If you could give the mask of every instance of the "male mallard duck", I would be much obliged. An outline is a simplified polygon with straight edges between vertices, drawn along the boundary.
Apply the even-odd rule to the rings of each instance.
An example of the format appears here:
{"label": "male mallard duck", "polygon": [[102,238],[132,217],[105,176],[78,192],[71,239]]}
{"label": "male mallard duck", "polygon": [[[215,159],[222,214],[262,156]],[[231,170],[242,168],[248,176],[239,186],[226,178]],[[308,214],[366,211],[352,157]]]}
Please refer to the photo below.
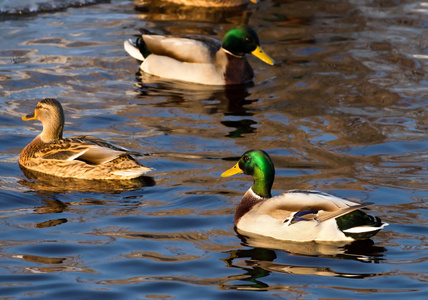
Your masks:
{"label": "male mallard duck", "polygon": [[229,7],[242,6],[246,4],[250,1],[256,4],[259,0],[162,0],[164,1],[182,5],[196,6],[201,7]]}
{"label": "male mallard duck", "polygon": [[274,61],[261,49],[258,37],[254,30],[246,26],[241,26],[228,31],[224,37],[222,44],[217,40],[199,37],[181,37],[145,34],[134,42],[130,40],[124,42],[124,48],[131,56],[142,62],[140,66],[142,71],[160,77],[208,85],[221,85],[240,84],[251,81],[254,75],[252,68],[245,57],[245,53],[251,53],[268,64],[273,65]]}
{"label": "male mallard duck", "polygon": [[67,138],[63,138],[64,116],[63,110],[61,104],[55,99],[48,98],[39,102],[34,112],[21,118],[25,120],[39,119],[43,125],[42,133],[37,136],[33,141],[24,148],[19,157],[19,163],[21,167],[34,171],[61,177],[85,179],[130,179],[139,177],[152,169],[140,165],[131,155],[139,155],[139,154],[110,144],[98,138],[84,135]]}
{"label": "male mallard duck", "polygon": [[244,153],[236,165],[223,173],[221,177],[227,177],[241,173],[253,176],[254,182],[251,188],[245,193],[236,210],[234,220],[236,228],[241,231],[275,238],[280,240],[301,241],[350,241],[358,239],[367,239],[374,235],[388,224],[382,223],[380,219],[367,214],[360,209],[365,207],[372,203],[363,203],[359,204],[324,193],[316,191],[307,191],[291,190],[274,197],[270,196],[275,174],[274,166],[268,154],[261,150],[251,150]]}

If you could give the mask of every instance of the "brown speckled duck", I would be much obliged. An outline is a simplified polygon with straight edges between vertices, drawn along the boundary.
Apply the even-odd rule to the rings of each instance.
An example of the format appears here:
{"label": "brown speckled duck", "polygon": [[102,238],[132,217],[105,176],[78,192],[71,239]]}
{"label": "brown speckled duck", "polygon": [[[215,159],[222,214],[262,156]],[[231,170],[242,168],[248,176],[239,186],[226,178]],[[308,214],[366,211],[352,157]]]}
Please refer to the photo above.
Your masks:
{"label": "brown speckled duck", "polygon": [[136,178],[151,170],[151,168],[144,167],[135,160],[131,155],[140,155],[136,152],[129,151],[123,148],[112,145],[98,138],[84,135],[63,138],[64,118],[63,108],[57,100],[51,98],[47,98],[39,102],[34,112],[21,118],[25,120],[39,119],[43,125],[42,133],[37,136],[33,141],[24,148],[20,155],[19,160],[20,167],[33,171],[66,178],[108,180],[112,179],[119,180]]}

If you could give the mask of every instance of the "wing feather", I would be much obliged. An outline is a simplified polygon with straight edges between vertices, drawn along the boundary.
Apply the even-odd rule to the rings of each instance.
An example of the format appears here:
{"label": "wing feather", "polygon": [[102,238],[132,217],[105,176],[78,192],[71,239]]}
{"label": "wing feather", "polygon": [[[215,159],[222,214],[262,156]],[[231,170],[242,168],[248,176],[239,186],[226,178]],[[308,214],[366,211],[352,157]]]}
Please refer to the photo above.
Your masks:
{"label": "wing feather", "polygon": [[69,161],[76,160],[80,160],[93,165],[103,164],[125,155],[140,155],[139,153],[132,151],[128,151],[127,149],[113,145],[95,137],[82,135],[63,139],[50,145],[42,158],[45,159],[51,159]]}
{"label": "wing feather", "polygon": [[340,209],[350,207],[358,204],[328,194],[316,191],[299,191],[289,191],[266,200],[261,203],[258,209],[261,214],[275,214],[275,212],[283,210],[292,212],[305,210],[314,211],[321,211],[319,210],[334,212]]}
{"label": "wing feather", "polygon": [[374,203],[368,202],[364,202],[366,203],[361,203],[356,205],[345,208],[342,208],[336,211],[332,212],[325,212],[323,211],[319,212],[317,218],[316,216],[317,221],[322,222],[345,215],[353,211],[364,208],[373,204]]}
{"label": "wing feather", "polygon": [[221,42],[213,39],[204,39],[196,37],[188,38],[157,35],[147,35],[145,34],[141,36],[152,54],[168,56],[183,62],[198,63],[206,63],[212,61],[216,52],[221,48]]}

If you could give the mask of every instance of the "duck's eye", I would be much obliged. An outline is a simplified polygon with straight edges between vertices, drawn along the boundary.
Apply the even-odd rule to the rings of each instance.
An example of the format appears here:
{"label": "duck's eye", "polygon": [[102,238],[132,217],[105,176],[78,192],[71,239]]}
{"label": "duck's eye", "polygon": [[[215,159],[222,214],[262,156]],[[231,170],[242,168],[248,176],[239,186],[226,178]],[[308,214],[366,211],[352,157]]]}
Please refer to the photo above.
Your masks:
{"label": "duck's eye", "polygon": [[251,42],[254,40],[250,37],[246,37],[245,39],[247,42]]}
{"label": "duck's eye", "polygon": [[251,159],[247,156],[245,156],[244,159],[245,162],[249,161]]}

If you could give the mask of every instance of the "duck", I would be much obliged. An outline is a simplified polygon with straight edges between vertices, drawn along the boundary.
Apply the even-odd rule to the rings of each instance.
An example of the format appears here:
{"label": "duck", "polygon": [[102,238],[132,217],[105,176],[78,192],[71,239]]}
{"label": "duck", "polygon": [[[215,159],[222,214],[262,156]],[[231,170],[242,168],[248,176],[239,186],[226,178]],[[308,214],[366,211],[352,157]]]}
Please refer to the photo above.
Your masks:
{"label": "duck", "polygon": [[162,78],[182,81],[205,85],[232,85],[250,82],[254,76],[253,70],[244,54],[250,53],[269,65],[275,64],[273,59],[265,53],[261,47],[257,33],[248,26],[239,26],[232,29],[225,34],[222,42],[207,37],[191,36],[170,36],[150,34],[146,31],[134,41],[130,40],[124,41],[124,49],[130,56],[141,62],[140,69],[144,72]]}
{"label": "duck", "polygon": [[257,4],[259,0],[163,0],[166,2],[170,2],[176,4],[191,6],[206,7],[233,7],[246,5],[250,1],[253,3]]}
{"label": "duck", "polygon": [[339,242],[369,239],[389,224],[383,222],[377,217],[370,215],[362,210],[373,203],[357,203],[322,192],[313,190],[290,190],[272,197],[271,190],[275,176],[275,168],[270,156],[263,150],[256,149],[245,152],[234,166],[221,174],[222,177],[228,177],[242,173],[253,176],[254,183],[244,195],[238,205],[234,215],[234,224],[239,234],[261,236],[282,240],[300,242],[318,241],[327,242]]}
{"label": "duck", "polygon": [[22,120],[26,121],[31,120],[38,120],[42,122],[43,127],[42,132],[29,143],[21,152],[19,158],[19,166],[25,170],[66,178],[102,180],[123,180],[137,178],[153,169],[144,166],[137,162],[133,156],[141,155],[138,152],[130,151],[124,148],[113,145],[101,139],[87,135],[80,135],[67,138],[63,138],[64,118],[64,112],[62,106],[59,101],[53,98],[46,98],[38,102],[33,112],[23,117]]}

